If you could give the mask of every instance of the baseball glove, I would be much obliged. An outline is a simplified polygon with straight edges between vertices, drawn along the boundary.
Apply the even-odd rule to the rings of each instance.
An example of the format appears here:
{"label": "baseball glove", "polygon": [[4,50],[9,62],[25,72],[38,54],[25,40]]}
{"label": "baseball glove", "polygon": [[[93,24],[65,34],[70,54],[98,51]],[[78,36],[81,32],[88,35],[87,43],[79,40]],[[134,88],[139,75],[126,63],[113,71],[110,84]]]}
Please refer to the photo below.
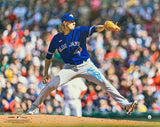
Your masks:
{"label": "baseball glove", "polygon": [[115,25],[112,21],[106,21],[104,24],[104,28],[105,30],[114,31],[120,31],[121,29],[121,28],[117,26],[117,22]]}

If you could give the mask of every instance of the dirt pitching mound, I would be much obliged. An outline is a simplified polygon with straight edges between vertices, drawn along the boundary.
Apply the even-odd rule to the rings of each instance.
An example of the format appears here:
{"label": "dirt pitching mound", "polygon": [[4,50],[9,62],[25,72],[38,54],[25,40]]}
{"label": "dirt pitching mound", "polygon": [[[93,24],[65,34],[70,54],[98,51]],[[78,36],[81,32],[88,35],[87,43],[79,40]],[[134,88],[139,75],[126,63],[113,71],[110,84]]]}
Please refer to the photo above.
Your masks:
{"label": "dirt pitching mound", "polygon": [[2,126],[3,127],[36,127],[58,127],[135,127],[139,126],[144,127],[158,127],[160,126],[160,122],[151,122],[137,121],[121,120],[103,119],[98,118],[80,117],[69,116],[55,115],[19,115],[21,116],[15,115],[0,115],[0,127]]}

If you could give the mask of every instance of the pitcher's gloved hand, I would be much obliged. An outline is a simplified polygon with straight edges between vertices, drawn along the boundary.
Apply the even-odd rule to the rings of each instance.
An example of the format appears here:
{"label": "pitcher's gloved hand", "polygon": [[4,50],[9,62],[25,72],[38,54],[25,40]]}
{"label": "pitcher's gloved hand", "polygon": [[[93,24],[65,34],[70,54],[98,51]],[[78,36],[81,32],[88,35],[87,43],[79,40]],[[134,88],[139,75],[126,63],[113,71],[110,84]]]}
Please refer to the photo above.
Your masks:
{"label": "pitcher's gloved hand", "polygon": [[105,30],[114,31],[120,31],[122,29],[118,26],[117,25],[117,21],[115,25],[112,21],[106,21],[104,24],[104,28]]}

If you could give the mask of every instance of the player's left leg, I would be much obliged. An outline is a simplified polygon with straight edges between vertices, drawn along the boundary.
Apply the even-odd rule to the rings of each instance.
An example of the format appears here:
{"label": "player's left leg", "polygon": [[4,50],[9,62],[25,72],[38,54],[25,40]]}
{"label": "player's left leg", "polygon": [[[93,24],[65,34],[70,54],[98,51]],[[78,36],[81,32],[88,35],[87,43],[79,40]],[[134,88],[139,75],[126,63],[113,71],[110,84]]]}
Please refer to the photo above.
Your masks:
{"label": "player's left leg", "polygon": [[88,63],[81,67],[82,68],[84,68],[79,70],[83,70],[80,75],[82,77],[87,79],[92,82],[93,82],[102,86],[110,96],[120,104],[123,109],[126,109],[127,107],[127,114],[130,114],[134,109],[137,105],[137,102],[136,101],[132,103],[129,103],[127,99],[122,96],[117,90],[117,89],[113,87],[113,86],[104,76],[98,69],[90,60]]}

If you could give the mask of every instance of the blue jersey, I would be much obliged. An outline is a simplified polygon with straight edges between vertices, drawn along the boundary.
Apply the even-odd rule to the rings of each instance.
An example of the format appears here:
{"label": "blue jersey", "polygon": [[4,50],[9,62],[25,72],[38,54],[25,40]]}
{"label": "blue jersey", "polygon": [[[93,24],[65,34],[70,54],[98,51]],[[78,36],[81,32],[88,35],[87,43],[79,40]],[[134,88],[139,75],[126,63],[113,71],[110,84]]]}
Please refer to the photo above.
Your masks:
{"label": "blue jersey", "polygon": [[78,27],[73,30],[67,35],[65,35],[61,33],[56,34],[53,38],[49,46],[49,48],[46,57],[47,59],[51,59],[53,54],[55,51],[57,49],[61,56],[63,60],[66,64],[79,64],[86,60],[90,57],[88,51],[87,53],[86,44],[86,38],[92,35],[95,31],[95,26],[91,27]]}

